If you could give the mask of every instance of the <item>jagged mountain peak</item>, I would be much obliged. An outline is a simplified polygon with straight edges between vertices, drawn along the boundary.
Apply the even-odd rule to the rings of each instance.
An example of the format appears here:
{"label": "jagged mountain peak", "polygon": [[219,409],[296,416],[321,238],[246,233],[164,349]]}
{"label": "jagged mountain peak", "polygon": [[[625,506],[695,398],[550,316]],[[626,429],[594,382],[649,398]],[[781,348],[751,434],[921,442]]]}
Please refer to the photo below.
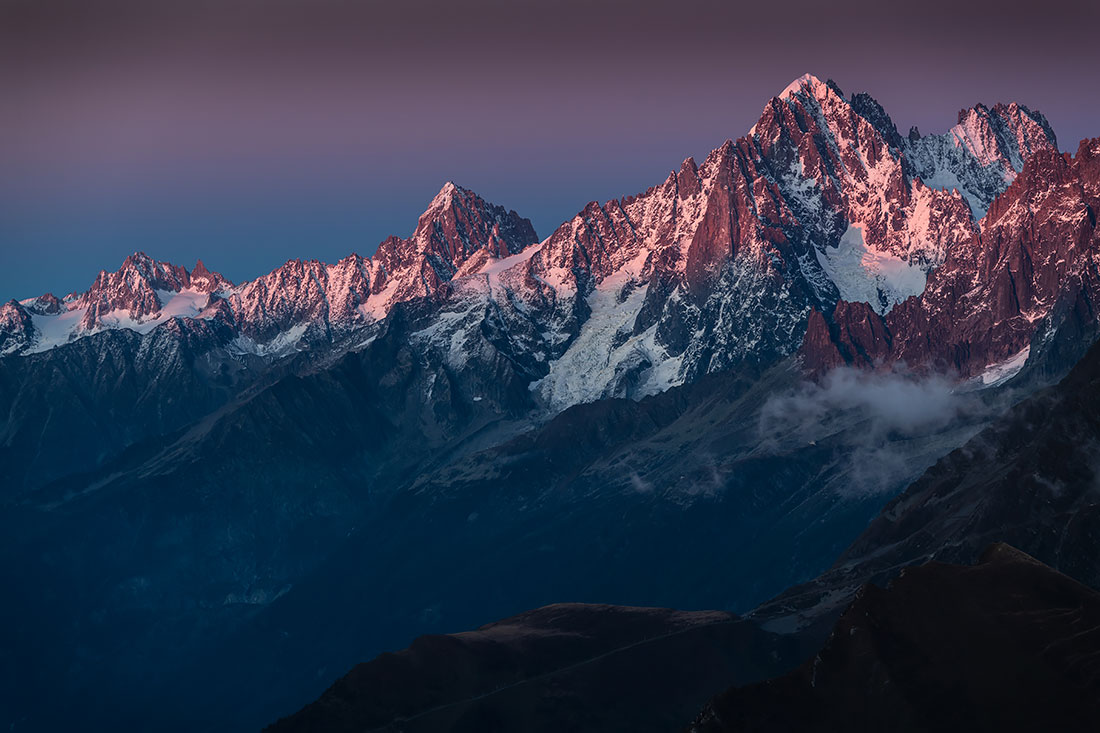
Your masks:
{"label": "jagged mountain peak", "polygon": [[177,293],[190,286],[190,274],[187,269],[170,263],[158,261],[141,251],[128,255],[116,272],[101,271],[95,282],[76,302],[75,307],[86,309],[81,322],[84,328],[91,330],[107,325],[105,319],[118,319],[117,314],[125,313],[128,320],[139,321],[161,310],[162,304],[158,291]]}
{"label": "jagged mountain peak", "polygon": [[879,132],[892,148],[901,149],[904,144],[894,122],[880,103],[869,94],[864,92],[853,93],[849,103],[854,111],[869,122]]}
{"label": "jagged mountain peak", "polygon": [[967,147],[983,166],[1001,165],[1009,182],[1021,168],[1029,155],[1043,149],[1057,149],[1057,140],[1051,127],[1043,115],[1015,102],[1007,104],[999,103],[990,108],[980,103],[959,113],[957,125],[950,130],[956,146]]}
{"label": "jagged mountain peak", "polygon": [[47,293],[40,296],[22,301],[20,302],[29,312],[40,315],[47,315],[59,313],[64,306],[64,302],[52,293]]}
{"label": "jagged mountain peak", "polygon": [[0,306],[0,355],[14,353],[24,348],[34,340],[34,328],[32,319],[26,308],[13,299]]}
{"label": "jagged mountain peak", "polygon": [[472,196],[480,201],[480,197],[448,180],[443,185],[437,193],[432,199],[425,210],[420,216],[421,221],[426,218],[430,218],[449,207],[454,203],[456,197],[460,198],[464,195],[474,194]]}
{"label": "jagged mountain peak", "polygon": [[1048,146],[1031,153],[1010,185],[997,195],[982,221],[981,231],[952,249],[944,265],[930,274],[924,292],[881,318],[837,306],[828,334],[819,321],[803,342],[808,364],[826,368],[836,362],[925,364],[988,384],[1006,380],[1045,351],[1061,328],[1070,333],[1091,333],[1096,326],[1093,304],[1100,290],[1092,262],[1100,248],[1100,236],[1094,213],[1100,203],[1100,166],[1095,166],[1091,145],[1083,145],[1075,159]]}
{"label": "jagged mountain peak", "polygon": [[[768,102],[750,136],[727,140],[699,162],[687,157],[664,181],[635,196],[589,204],[540,243],[530,221],[449,180],[437,191],[408,238],[389,237],[370,258],[351,255],[334,264],[293,261],[268,275],[235,287],[200,263],[190,273],[137,253],[128,259],[116,291],[133,280],[133,293],[87,312],[89,330],[109,324],[100,316],[123,309],[129,323],[149,324],[172,315],[226,319],[238,333],[260,346],[276,341],[289,349],[302,338],[312,344],[361,343],[370,335],[355,333],[385,318],[397,302],[424,301],[423,316],[467,327],[494,313],[491,332],[499,345],[519,334],[509,358],[525,364],[526,375],[563,381],[562,406],[605,393],[641,395],[750,358],[767,361],[797,350],[813,310],[830,317],[839,300],[868,303],[871,315],[881,315],[925,289],[928,277],[951,252],[978,240],[977,220],[1034,151],[1051,147],[1045,119],[1018,104],[977,106],[964,116],[958,134],[901,137],[886,110],[866,92],[846,97],[837,84],[806,73]],[[218,295],[226,304],[216,310],[197,300],[181,311],[166,307],[164,294],[185,288]],[[447,358],[459,369],[479,343],[471,338],[448,341]],[[570,370],[585,371],[593,383],[578,391],[568,382]],[[448,326],[425,333],[454,335]]]}
{"label": "jagged mountain peak", "polygon": [[234,286],[232,282],[219,273],[208,269],[205,265],[202,259],[198,259],[195,266],[190,273],[191,286],[197,290],[210,293],[231,289]]}
{"label": "jagged mountain peak", "polygon": [[218,321],[242,337],[233,347],[268,357],[284,354],[303,338],[332,343],[385,317],[396,303],[421,298],[443,298],[457,270],[477,252],[485,252],[481,260],[508,257],[539,241],[530,221],[448,180],[431,202],[410,238],[389,237],[371,258],[352,253],[332,266],[315,259],[291,259],[267,275],[236,285],[198,260],[192,270],[162,261],[140,251],[128,255],[116,271],[101,271],[89,289],[60,301],[51,295],[25,301],[22,308],[42,321],[39,331],[23,329],[13,317],[0,326],[0,331],[19,333],[7,341],[6,353],[46,350],[104,329],[127,328],[145,333],[177,317]]}
{"label": "jagged mountain peak", "polygon": [[182,280],[187,273],[185,269],[168,262],[159,261],[150,256],[143,251],[136,251],[125,258],[119,268],[113,273],[101,272],[100,279],[109,278],[113,275],[117,277],[138,277],[152,284],[165,284],[171,286]]}
{"label": "jagged mountain peak", "polygon": [[811,73],[805,73],[794,80],[775,97],[782,100],[803,92],[808,92],[813,95],[823,93],[825,89],[829,88],[827,84]]}
{"label": "jagged mountain peak", "polygon": [[515,212],[491,203],[472,191],[447,180],[419,219],[417,228],[412,237],[419,251],[439,256],[448,267],[447,278],[472,254],[483,247],[488,247],[494,255],[504,257],[514,254],[539,240],[530,221],[521,217]]}
{"label": "jagged mountain peak", "polygon": [[486,200],[474,191],[458,185],[448,179],[429,203],[425,210],[418,218],[418,223],[421,227],[424,223],[444,215],[455,207],[462,207],[490,211],[507,210]]}

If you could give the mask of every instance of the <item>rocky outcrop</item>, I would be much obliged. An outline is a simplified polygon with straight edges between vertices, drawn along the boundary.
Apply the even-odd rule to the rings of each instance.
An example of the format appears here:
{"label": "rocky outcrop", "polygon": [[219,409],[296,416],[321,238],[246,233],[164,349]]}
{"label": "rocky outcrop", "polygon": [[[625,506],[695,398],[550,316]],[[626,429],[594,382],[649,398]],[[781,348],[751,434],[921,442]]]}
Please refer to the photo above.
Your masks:
{"label": "rocky outcrop", "polygon": [[35,336],[35,332],[32,319],[27,310],[18,301],[12,300],[0,307],[0,355],[13,353],[17,353],[33,343]]}
{"label": "rocky outcrop", "polygon": [[215,293],[229,290],[233,288],[233,283],[219,273],[208,270],[200,258],[190,273],[190,281],[191,287],[200,292],[207,293]]}
{"label": "rocky outcrop", "polygon": [[[835,362],[834,351],[840,350],[848,363],[866,362],[862,354],[874,355],[872,361],[905,363],[968,377],[976,376],[1034,346],[1036,355],[1045,342],[1034,343],[1038,333],[1048,340],[1061,329],[1087,330],[1095,323],[1094,304],[1100,296],[1100,280],[1096,271],[1100,245],[1096,224],[1100,138],[1083,142],[1074,158],[1045,148],[1032,155],[1007,190],[994,200],[978,231],[950,250],[942,266],[930,274],[924,292],[893,309],[870,331],[858,324],[866,317],[849,307],[836,307],[831,322],[832,344],[822,341],[818,332],[802,346],[807,364],[815,369]],[[1084,301],[1085,309],[1073,306]]]}

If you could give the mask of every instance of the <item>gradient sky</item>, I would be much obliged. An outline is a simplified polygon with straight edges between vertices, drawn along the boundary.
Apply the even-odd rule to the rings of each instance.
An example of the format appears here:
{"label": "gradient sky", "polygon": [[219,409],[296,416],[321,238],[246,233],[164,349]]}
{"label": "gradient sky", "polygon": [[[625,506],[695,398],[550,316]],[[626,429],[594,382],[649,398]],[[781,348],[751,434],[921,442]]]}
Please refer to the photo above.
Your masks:
{"label": "gradient sky", "polygon": [[924,132],[944,132],[960,110],[977,102],[1018,101],[1046,113],[1064,150],[1075,150],[1081,137],[1100,135],[1100,4],[1059,0],[1040,2],[777,2],[508,0],[367,2],[347,0],[98,1],[0,0],[0,299],[87,288],[100,268],[114,269],[133,250],[189,266],[199,257],[237,282],[267,272],[293,256],[334,261],[352,251],[369,254],[387,234],[409,235],[430,198],[449,179],[530,218],[543,238],[590,200],[630,195],[659,182],[689,154],[700,159],[725,140],[747,133],[768,99],[805,71],[836,81],[846,93],[868,91],[884,105],[903,133],[914,123]]}

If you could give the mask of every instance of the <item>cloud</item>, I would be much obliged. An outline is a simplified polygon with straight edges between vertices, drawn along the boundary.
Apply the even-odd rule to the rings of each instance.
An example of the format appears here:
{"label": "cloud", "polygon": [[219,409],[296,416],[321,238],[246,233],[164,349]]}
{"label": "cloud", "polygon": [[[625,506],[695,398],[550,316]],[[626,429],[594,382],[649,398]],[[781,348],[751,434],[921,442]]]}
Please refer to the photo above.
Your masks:
{"label": "cloud", "polygon": [[944,377],[936,376],[921,378],[901,372],[878,373],[848,368],[832,370],[820,383],[806,382],[796,392],[778,395],[768,400],[761,412],[761,429],[778,428],[796,423],[808,427],[832,412],[861,410],[874,422],[877,430],[920,431],[942,425],[954,418],[971,401],[956,392],[957,383]]}
{"label": "cloud", "polygon": [[769,397],[759,412],[758,433],[762,452],[795,455],[810,450],[830,452],[833,458],[823,477],[840,495],[865,496],[895,491],[914,478],[933,461],[973,435],[993,410],[976,392],[961,390],[959,383],[942,376],[918,376],[902,371],[885,373],[843,368],[832,371],[821,382],[804,382],[792,390]]}
{"label": "cloud", "polygon": [[651,484],[643,479],[637,472],[632,471],[630,475],[630,481],[633,489],[640,494],[649,494],[653,492],[653,488]]}

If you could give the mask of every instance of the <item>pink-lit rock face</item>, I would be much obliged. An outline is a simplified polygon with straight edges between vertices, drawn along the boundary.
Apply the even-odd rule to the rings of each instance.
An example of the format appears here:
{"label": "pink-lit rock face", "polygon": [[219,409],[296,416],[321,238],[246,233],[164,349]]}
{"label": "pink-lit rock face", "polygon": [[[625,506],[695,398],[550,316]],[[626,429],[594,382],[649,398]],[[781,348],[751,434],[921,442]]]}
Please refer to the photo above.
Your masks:
{"label": "pink-lit rock face", "polygon": [[188,271],[181,267],[153,260],[142,253],[136,253],[126,259],[119,270],[113,273],[102,270],[95,282],[76,302],[76,306],[86,309],[82,324],[87,330],[99,326],[101,317],[117,311],[125,312],[131,320],[138,320],[160,311],[161,303],[156,291],[178,292],[191,284]]}
{"label": "pink-lit rock face", "polygon": [[1053,132],[1041,115],[1016,104],[966,109],[948,134],[901,137],[886,111],[866,93],[846,97],[837,85],[806,74],[768,102],[748,135],[721,145],[699,163],[689,157],[661,183],[635,196],[588,205],[539,244],[529,221],[448,182],[432,200],[409,238],[390,237],[368,258],[353,254],[334,264],[294,260],[260,278],[235,286],[200,263],[191,271],[134,254],[117,273],[102,273],[90,290],[54,304],[46,297],[21,303],[32,324],[10,340],[9,352],[40,351],[102,329],[124,327],[144,333],[174,319],[223,323],[236,337],[230,347],[272,360],[300,348],[347,349],[369,341],[400,303],[413,307],[408,336],[418,353],[459,373],[507,363],[552,410],[607,396],[641,396],[740,364],[759,369],[800,349],[811,370],[844,363],[870,364],[900,360],[970,375],[1023,349],[1070,280],[1088,278],[1080,256],[1093,234],[1083,207],[1095,198],[1095,156],[1087,146],[1072,162],[1057,154]]}
{"label": "pink-lit rock face", "polygon": [[468,259],[476,255],[497,257],[511,255],[534,243],[537,238],[529,221],[485,201],[473,193],[448,182],[421,216],[414,234],[406,239],[390,238],[381,244],[373,258],[352,254],[332,266],[316,261],[291,261],[268,275],[238,287],[229,298],[241,333],[264,343],[290,328],[301,327],[341,334],[384,318],[395,304],[421,298],[437,299],[445,296],[447,283]]}
{"label": "pink-lit rock face", "polygon": [[1050,318],[1055,315],[1068,319],[1070,328],[1083,328],[1096,317],[1091,305],[1100,295],[1100,280],[1095,273],[1100,244],[1094,213],[1100,202],[1097,176],[1100,139],[1083,141],[1074,158],[1046,148],[1032,155],[1007,190],[994,201],[973,237],[950,250],[944,264],[930,275],[924,293],[899,305],[867,329],[857,325],[868,317],[841,302],[834,313],[833,337],[824,340],[821,324],[815,324],[803,347],[808,365],[816,370],[836,364],[838,349],[849,362],[868,364],[899,361],[971,377],[1024,351],[1040,328],[1057,328]]}
{"label": "pink-lit rock face", "polygon": [[230,290],[234,285],[219,273],[208,270],[201,259],[200,259],[190,273],[190,286],[198,292],[211,293]]}
{"label": "pink-lit rock face", "polygon": [[[50,340],[25,336],[11,341],[7,351],[48,348],[95,331],[113,327],[152,328],[173,317],[221,319],[231,324],[244,337],[263,345],[296,328],[299,339],[307,331],[327,339],[382,319],[396,303],[419,298],[443,297],[447,283],[466,260],[477,254],[493,258],[511,255],[534,243],[537,238],[528,220],[481,200],[477,195],[448,182],[421,217],[414,235],[407,239],[390,238],[372,259],[353,254],[332,265],[316,261],[292,260],[267,275],[237,286],[199,261],[192,270],[157,261],[142,252],[129,256],[117,272],[101,272],[92,287],[63,301],[47,294],[19,306],[39,316],[65,315],[54,323]],[[14,319],[2,330],[18,330]]]}

